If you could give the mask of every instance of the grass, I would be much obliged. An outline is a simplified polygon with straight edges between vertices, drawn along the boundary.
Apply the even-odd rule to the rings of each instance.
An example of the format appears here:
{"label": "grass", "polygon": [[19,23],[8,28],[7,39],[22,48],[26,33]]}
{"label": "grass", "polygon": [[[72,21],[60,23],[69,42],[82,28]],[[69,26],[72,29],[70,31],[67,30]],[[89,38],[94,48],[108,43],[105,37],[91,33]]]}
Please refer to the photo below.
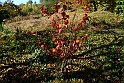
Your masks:
{"label": "grass", "polygon": [[[15,31],[16,28],[20,28],[20,29],[28,31],[37,31],[46,30],[48,27],[50,23],[50,20],[45,17],[43,17],[36,19],[32,17],[37,17],[35,16],[28,16],[30,17],[25,18],[27,17],[22,17],[22,20],[13,21],[13,19],[11,23],[8,22],[4,24],[6,25],[3,25],[7,28],[5,29],[10,28]],[[17,17],[18,18],[13,18],[15,19],[19,18]]]}
{"label": "grass", "polygon": [[[46,42],[51,49],[54,46],[48,33],[51,31],[51,27],[46,28],[43,24],[45,18],[43,18],[43,22],[42,20],[40,25],[37,21],[38,19],[34,21],[26,20],[20,22],[24,23],[29,27],[25,27],[21,26],[18,30],[17,27],[14,32],[8,29],[5,29],[4,32],[0,32],[0,50],[1,48],[0,52],[0,71],[1,69],[0,76],[0,81],[7,82],[15,82],[19,81],[20,83],[23,82],[34,82],[42,83],[44,80],[44,83],[55,83],[53,82],[62,83],[82,83],[83,81],[87,81],[93,82],[98,81],[97,79],[101,80],[101,83],[107,81],[105,82],[109,82],[109,77],[107,77],[103,80],[98,74],[103,75],[101,74],[107,72],[107,74],[112,73],[115,77],[111,78],[114,79],[116,77],[118,81],[118,78],[113,74],[121,74],[116,71],[121,71],[123,70],[119,70],[123,66],[119,66],[119,63],[123,64],[123,52],[121,56],[120,56],[118,52],[114,52],[120,49],[119,53],[120,52],[124,50],[124,42],[121,40],[124,40],[124,33],[123,25],[123,21],[121,22],[122,24],[118,26],[117,20],[118,22],[118,17],[117,17],[113,14],[112,13],[103,11],[104,12],[98,12],[90,13],[89,16],[91,16],[92,21],[91,20],[91,24],[87,25],[88,28],[81,30],[78,35],[79,36],[83,34],[90,34],[87,41],[85,42],[87,50],[82,50],[84,51],[80,52],[84,54],[83,58],[91,56],[93,58],[89,59],[85,59],[83,60],[78,59],[74,60],[71,73],[68,72],[69,76],[73,79],[68,80],[68,78],[64,80],[63,78],[67,76],[66,74],[61,71],[61,67],[62,67],[61,63],[55,58],[50,57],[46,56],[46,53],[40,49],[40,45],[38,45],[37,40],[41,40],[41,44],[43,44],[43,42]],[[117,62],[118,69],[112,70],[107,69],[108,67],[113,65],[113,62]],[[103,61],[105,63],[102,68],[107,70],[102,72],[102,73],[98,73],[101,71],[97,70],[96,70],[98,66],[102,64]],[[72,71],[76,69],[77,68],[81,69],[85,72],[78,71]],[[30,34],[26,32],[31,31],[31,33],[35,31],[37,32],[34,34]],[[92,25],[92,22],[93,22],[95,21],[97,25],[95,26]],[[79,79],[78,75],[84,78],[83,79]],[[121,60],[118,64],[118,56]],[[114,22],[111,21],[112,18],[115,18]],[[100,21],[105,19],[105,23]],[[122,41],[121,46],[119,42],[119,41]],[[34,26],[32,25],[29,23],[34,23]],[[70,66],[71,65],[66,65],[66,67]],[[103,26],[107,26],[107,30],[105,27]],[[118,33],[116,33],[112,32],[114,31]],[[36,27],[35,25],[39,24]],[[91,78],[92,79],[87,79],[87,78]],[[114,53],[118,53],[117,55]],[[80,20],[80,15],[79,18]],[[97,20],[92,20],[95,19]],[[68,62],[70,61],[69,59]],[[92,73],[87,73],[90,72]],[[72,78],[75,77],[77,78]]]}

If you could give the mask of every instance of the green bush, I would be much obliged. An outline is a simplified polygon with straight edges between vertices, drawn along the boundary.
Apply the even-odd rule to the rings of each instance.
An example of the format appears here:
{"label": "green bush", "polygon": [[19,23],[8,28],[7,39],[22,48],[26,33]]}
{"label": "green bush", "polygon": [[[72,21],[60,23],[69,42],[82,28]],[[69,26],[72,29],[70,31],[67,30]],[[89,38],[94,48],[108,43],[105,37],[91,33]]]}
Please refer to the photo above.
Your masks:
{"label": "green bush", "polygon": [[0,31],[3,31],[3,27],[1,26],[3,21],[3,20],[12,18],[20,14],[20,10],[22,10],[16,5],[12,2],[11,1],[9,2],[5,2],[2,6],[1,4],[0,11],[0,19],[1,17],[0,22]]}

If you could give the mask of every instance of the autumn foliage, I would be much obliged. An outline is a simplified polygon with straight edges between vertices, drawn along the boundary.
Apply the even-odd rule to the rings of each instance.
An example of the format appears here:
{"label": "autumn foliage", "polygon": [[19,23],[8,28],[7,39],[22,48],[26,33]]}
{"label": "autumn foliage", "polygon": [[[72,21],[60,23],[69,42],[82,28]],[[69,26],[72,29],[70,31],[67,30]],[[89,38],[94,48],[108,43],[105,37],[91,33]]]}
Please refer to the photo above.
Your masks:
{"label": "autumn foliage", "polygon": [[[51,18],[52,21],[50,25],[51,26],[53,27],[56,33],[57,34],[54,34],[50,33],[50,34],[55,45],[55,48],[50,49],[46,49],[50,56],[55,56],[61,58],[68,58],[72,56],[78,51],[81,51],[84,47],[85,49],[85,45],[84,42],[87,38],[89,35],[90,34],[85,34],[80,37],[77,37],[78,32],[81,30],[86,23],[86,21],[90,20],[88,18],[88,17],[87,13],[90,6],[87,2],[84,8],[84,16],[82,16],[82,20],[81,18],[77,23],[72,22],[75,20],[76,11],[73,17],[73,20],[71,21],[69,21],[69,15],[66,14],[66,10],[68,9],[66,5],[61,2],[58,2],[55,6],[55,8],[56,12],[54,13],[55,17],[50,17],[49,16],[49,14],[48,14],[46,9],[43,4],[42,8],[41,6],[41,11],[44,16],[48,16],[48,18],[50,18]],[[44,49],[43,45],[42,44],[42,49]]]}

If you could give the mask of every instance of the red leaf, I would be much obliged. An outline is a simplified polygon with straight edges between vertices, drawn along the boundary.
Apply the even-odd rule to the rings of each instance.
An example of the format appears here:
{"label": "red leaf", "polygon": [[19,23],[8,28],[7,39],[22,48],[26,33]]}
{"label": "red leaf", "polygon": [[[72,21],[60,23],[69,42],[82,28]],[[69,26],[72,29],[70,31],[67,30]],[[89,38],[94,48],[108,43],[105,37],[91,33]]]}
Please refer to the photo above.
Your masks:
{"label": "red leaf", "polygon": [[56,22],[55,18],[53,16],[52,21],[55,22]]}
{"label": "red leaf", "polygon": [[55,53],[56,51],[56,49],[54,48],[52,48],[52,53]]}
{"label": "red leaf", "polygon": [[50,15],[48,15],[48,20],[50,17]]}
{"label": "red leaf", "polygon": [[61,5],[62,3],[63,2],[58,2],[57,6],[58,5]]}
{"label": "red leaf", "polygon": [[64,12],[61,13],[64,19],[65,16],[67,14]]}
{"label": "red leaf", "polygon": [[26,33],[29,35],[33,34],[29,31]]}
{"label": "red leaf", "polygon": [[65,5],[63,5],[63,9],[66,10],[67,10],[67,6]]}
{"label": "red leaf", "polygon": [[32,32],[33,35],[36,35],[36,32]]}
{"label": "red leaf", "polygon": [[41,42],[42,41],[38,40],[38,44],[41,44]]}
{"label": "red leaf", "polygon": [[82,40],[88,39],[86,38],[89,37],[89,34],[84,34],[86,35],[82,37]]}
{"label": "red leaf", "polygon": [[69,18],[69,15],[66,15],[66,18]]}
{"label": "red leaf", "polygon": [[58,11],[59,14],[61,12],[63,8],[59,8]]}
{"label": "red leaf", "polygon": [[57,28],[57,27],[56,23],[52,23],[51,25],[53,28]]}
{"label": "red leaf", "polygon": [[64,24],[67,25],[68,24],[68,20],[64,20]]}
{"label": "red leaf", "polygon": [[62,24],[58,24],[58,28],[61,28]]}
{"label": "red leaf", "polygon": [[58,32],[59,35],[62,31],[62,29],[59,29]]}
{"label": "red leaf", "polygon": [[88,35],[90,34],[85,34],[86,37],[90,36]]}
{"label": "red leaf", "polygon": [[44,44],[42,44],[41,47],[44,51]]}
{"label": "red leaf", "polygon": [[65,53],[63,51],[61,54],[61,58],[64,58],[65,56],[64,57]]}
{"label": "red leaf", "polygon": [[44,5],[41,7],[41,11],[43,11],[45,9]]}
{"label": "red leaf", "polygon": [[79,24],[79,28],[82,28],[82,21],[80,21]]}
{"label": "red leaf", "polygon": [[57,9],[60,9],[60,5],[57,5]]}
{"label": "red leaf", "polygon": [[47,11],[44,6],[44,4],[41,8],[41,11],[45,17],[47,15]]}
{"label": "red leaf", "polygon": [[88,17],[86,13],[83,18],[83,21],[85,24],[88,19]]}
{"label": "red leaf", "polygon": [[78,39],[76,39],[75,43],[78,44],[79,44],[80,40]]}

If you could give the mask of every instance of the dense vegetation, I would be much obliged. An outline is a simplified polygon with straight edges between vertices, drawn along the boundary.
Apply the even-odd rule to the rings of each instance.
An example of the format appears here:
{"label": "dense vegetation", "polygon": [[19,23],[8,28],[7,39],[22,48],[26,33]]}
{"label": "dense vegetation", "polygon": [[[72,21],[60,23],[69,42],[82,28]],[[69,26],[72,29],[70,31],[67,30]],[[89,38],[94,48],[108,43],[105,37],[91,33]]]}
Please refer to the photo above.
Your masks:
{"label": "dense vegetation", "polygon": [[[109,4],[111,3],[106,0],[106,3],[102,0],[99,3],[95,0],[88,2],[84,0],[76,0],[68,2],[67,1],[61,2],[57,2],[57,0],[51,3],[47,2],[43,5],[42,0],[41,0],[41,4],[33,4],[31,0],[29,0],[27,4],[22,4],[19,6],[17,6],[11,2],[12,3],[6,3],[2,5],[0,11],[0,16],[3,17],[0,24],[2,24],[4,19],[14,17],[18,15],[23,16],[37,15],[41,12],[42,13],[41,17],[36,18],[35,20],[41,18],[45,17],[50,20],[50,24],[44,29],[40,31],[34,30],[24,30],[23,28],[13,27],[8,29],[5,27],[1,29],[0,36],[0,83],[25,83],[29,82],[34,83],[88,83],[123,83],[124,81],[124,31],[124,18],[117,14],[112,13],[108,11],[98,11],[91,6],[96,6],[93,4]],[[19,10],[16,13],[15,9],[9,9],[13,12],[7,13],[10,11],[5,11],[4,6],[7,7],[5,4],[15,6],[13,7]],[[97,8],[100,10],[101,7]],[[93,10],[96,11],[97,12],[93,12]],[[34,26],[35,30],[37,28]],[[53,8],[53,4],[55,4]],[[52,7],[51,9],[48,7]],[[15,28],[14,30],[11,28]],[[111,10],[111,4],[110,11]],[[45,27],[40,27],[43,28]]]}

